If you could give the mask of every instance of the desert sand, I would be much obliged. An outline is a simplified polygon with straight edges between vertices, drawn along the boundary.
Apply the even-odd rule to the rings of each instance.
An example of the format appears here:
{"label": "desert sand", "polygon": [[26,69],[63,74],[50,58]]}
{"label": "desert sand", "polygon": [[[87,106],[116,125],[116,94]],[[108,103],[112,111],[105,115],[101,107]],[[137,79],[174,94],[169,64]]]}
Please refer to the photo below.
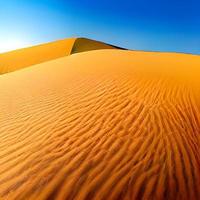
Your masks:
{"label": "desert sand", "polygon": [[[10,60],[8,69],[1,72],[15,71],[0,75],[0,190],[0,199],[16,200],[29,199],[88,200],[92,199],[105,200],[114,200],[163,199],[196,200],[200,199],[200,56],[171,53],[144,52],[113,49],[91,50],[62,57],[64,51],[55,52],[50,58],[62,55],[60,58],[39,64],[16,70],[25,66],[21,59],[17,62],[11,53],[6,54]],[[25,59],[26,66],[34,61]],[[23,50],[15,53],[28,55]],[[12,62],[17,65],[12,69],[10,65]]]}
{"label": "desert sand", "polygon": [[70,39],[66,39],[48,43],[44,44],[12,51],[0,54],[0,74],[2,74],[15,71],[33,65],[52,60],[66,56],[76,53],[93,50],[100,49],[112,49],[119,48],[114,46],[110,45],[97,41],[92,40],[85,38],[68,38]]}

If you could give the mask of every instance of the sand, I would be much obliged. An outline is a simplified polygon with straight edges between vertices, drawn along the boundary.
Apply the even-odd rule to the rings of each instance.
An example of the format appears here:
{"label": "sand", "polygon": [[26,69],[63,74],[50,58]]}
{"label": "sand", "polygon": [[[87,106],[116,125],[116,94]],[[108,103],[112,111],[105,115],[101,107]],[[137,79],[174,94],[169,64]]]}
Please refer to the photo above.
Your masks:
{"label": "sand", "polygon": [[196,200],[200,199],[200,67],[200,56],[168,53],[157,53],[115,50],[96,50],[71,55],[51,61],[25,68],[11,73],[7,73],[0,76],[0,193],[0,199],[60,199],[91,200],[89,199],[114,200],[143,199],[147,200],[156,199],[165,199]]}
{"label": "sand", "polygon": [[93,50],[102,49],[114,49],[119,48],[108,44],[101,42],[85,38],[68,38],[70,39],[66,39],[48,43],[22,49],[4,53],[0,54],[0,75],[22,69],[29,66],[41,63],[59,58],[70,55],[76,53]]}

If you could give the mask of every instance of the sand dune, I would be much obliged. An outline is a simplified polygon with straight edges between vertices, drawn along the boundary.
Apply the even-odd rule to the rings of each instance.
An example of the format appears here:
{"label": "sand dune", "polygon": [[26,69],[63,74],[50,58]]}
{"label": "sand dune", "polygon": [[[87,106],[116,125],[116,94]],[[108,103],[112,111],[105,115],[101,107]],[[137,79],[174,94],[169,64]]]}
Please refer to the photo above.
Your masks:
{"label": "sand dune", "polygon": [[196,200],[200,199],[200,81],[200,57],[191,55],[162,53],[151,53],[115,50],[97,50],[68,56],[0,76],[0,199],[18,199],[68,199],[84,200],[95,199],[108,200],[131,199],[165,199]]}
{"label": "sand dune", "polygon": [[84,38],[77,38],[74,43],[71,51],[71,54],[78,53],[86,51],[102,49],[122,49],[122,48],[115,46],[107,44],[101,42],[88,39]]}
{"label": "sand dune", "polygon": [[2,74],[14,71],[33,65],[52,60],[58,58],[85,51],[100,49],[108,49],[119,48],[114,46],[106,44],[101,42],[88,39],[84,38],[70,38],[72,39],[67,39],[49,43],[36,46],[22,49],[0,54],[0,74]]}

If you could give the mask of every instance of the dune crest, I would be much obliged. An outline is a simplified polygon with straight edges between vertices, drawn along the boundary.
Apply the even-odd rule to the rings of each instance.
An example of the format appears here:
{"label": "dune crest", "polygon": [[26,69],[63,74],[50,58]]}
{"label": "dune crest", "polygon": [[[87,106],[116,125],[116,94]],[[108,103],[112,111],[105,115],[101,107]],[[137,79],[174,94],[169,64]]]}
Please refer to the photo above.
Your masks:
{"label": "dune crest", "polygon": [[119,47],[104,43],[97,41],[92,40],[85,38],[77,38],[76,41],[75,41],[71,51],[71,54],[83,52],[92,50],[105,49],[122,49],[124,48]]}
{"label": "dune crest", "polygon": [[200,56],[178,54],[137,52],[116,50],[100,50],[76,54],[14,72],[0,77],[0,186],[0,199],[56,199],[61,200],[65,199],[86,200],[92,199],[106,200],[116,200],[161,199],[196,200],[200,199],[200,81],[199,76]]}
{"label": "dune crest", "polygon": [[54,42],[49,43],[31,47],[17,50],[0,54],[0,74],[2,74],[15,71],[33,65],[52,60],[62,57],[71,55],[72,54],[87,51],[99,49],[110,49],[119,48],[114,46],[106,44],[101,42],[88,39],[84,38],[71,38],[69,39],[61,40]]}

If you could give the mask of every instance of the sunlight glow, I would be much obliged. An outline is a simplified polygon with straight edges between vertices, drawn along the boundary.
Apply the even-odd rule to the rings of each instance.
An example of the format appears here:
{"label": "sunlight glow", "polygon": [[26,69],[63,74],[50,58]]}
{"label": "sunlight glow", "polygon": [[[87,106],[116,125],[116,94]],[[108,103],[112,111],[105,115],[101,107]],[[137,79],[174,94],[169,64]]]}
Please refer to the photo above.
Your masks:
{"label": "sunlight glow", "polygon": [[22,48],[29,46],[25,41],[16,39],[12,39],[8,40],[3,40],[5,41],[0,40],[0,53],[11,51]]}

